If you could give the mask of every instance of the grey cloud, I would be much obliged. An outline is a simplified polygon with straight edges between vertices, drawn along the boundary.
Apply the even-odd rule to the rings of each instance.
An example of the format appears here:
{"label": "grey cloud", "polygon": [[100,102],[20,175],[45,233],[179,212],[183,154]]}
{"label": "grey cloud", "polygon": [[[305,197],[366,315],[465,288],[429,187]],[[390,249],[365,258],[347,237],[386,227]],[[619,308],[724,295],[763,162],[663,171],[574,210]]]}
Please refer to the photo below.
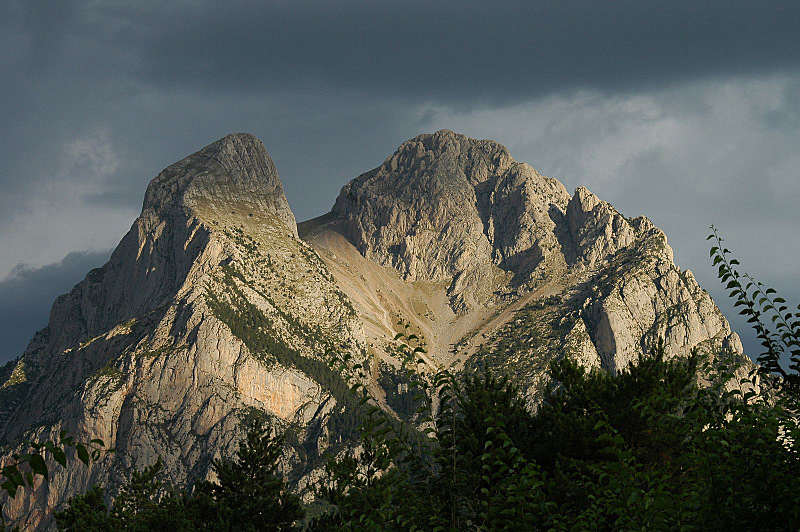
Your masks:
{"label": "grey cloud", "polygon": [[[436,102],[460,110],[526,101],[551,93],[589,88],[608,92],[633,91],[713,76],[734,76],[798,68],[800,33],[794,31],[800,5],[788,2],[508,2],[501,4],[485,2],[263,2],[195,3],[63,1],[55,5],[39,1],[13,0],[1,7],[0,43],[13,52],[0,59],[0,87],[8,108],[0,116],[4,142],[0,164],[0,227],[28,204],[48,181],[79,183],[83,175],[64,175],[52,157],[76,136],[90,135],[105,126],[124,163],[95,194],[116,194],[117,202],[134,205],[147,181],[168,163],[232,131],[248,130],[264,138],[288,179],[312,179],[328,191],[334,187],[322,181],[365,169],[339,162],[343,158],[332,149],[328,164],[311,167],[298,152],[331,144],[352,144],[377,135],[395,144],[420,132],[410,117],[421,103]],[[383,142],[381,155],[393,147]],[[317,206],[308,215],[320,214]]]}
{"label": "grey cloud", "polygon": [[415,1],[397,2],[296,2],[156,3],[64,2],[59,12],[35,2],[19,3],[11,10],[17,31],[35,31],[40,38],[30,40],[14,67],[33,76],[67,60],[72,74],[79,77],[108,80],[120,75],[136,76],[141,83],[156,87],[222,94],[307,90],[322,92],[332,89],[413,100],[421,99],[466,106],[514,102],[572,88],[592,88],[614,91],[639,89],[704,77],[758,74],[799,66],[800,33],[795,30],[800,8],[795,2],[704,1],[537,2]]}
{"label": "grey cloud", "polygon": [[72,252],[61,261],[38,268],[32,268],[20,265],[15,268],[11,275],[0,282],[0,339],[0,365],[21,355],[36,331],[46,326],[51,306],[58,295],[67,292],[93,268],[100,266],[108,260],[110,254],[110,250],[101,252]]}
{"label": "grey cloud", "polygon": [[123,189],[116,189],[87,194],[81,198],[87,205],[100,205],[108,207],[119,207],[127,209],[135,208],[142,202],[134,199],[143,194],[143,190]]}
{"label": "grey cloud", "polygon": [[800,6],[789,2],[676,1],[670,2],[625,1],[621,2],[410,2],[357,2],[322,4],[318,2],[207,4],[188,10],[181,7],[164,14],[160,8],[137,19],[145,26],[139,73],[143,81],[221,93],[293,90],[299,87],[333,87],[350,91],[412,99],[424,99],[458,105],[509,103],[572,88],[592,88],[614,91],[639,89],[706,77],[765,73],[799,66],[800,35],[796,29]]}

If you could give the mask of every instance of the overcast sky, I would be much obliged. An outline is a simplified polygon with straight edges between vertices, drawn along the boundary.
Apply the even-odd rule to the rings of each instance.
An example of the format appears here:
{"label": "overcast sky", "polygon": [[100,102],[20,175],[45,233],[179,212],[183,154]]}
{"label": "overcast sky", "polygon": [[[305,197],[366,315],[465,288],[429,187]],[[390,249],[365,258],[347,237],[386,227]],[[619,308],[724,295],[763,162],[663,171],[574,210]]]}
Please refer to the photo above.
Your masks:
{"label": "overcast sky", "polygon": [[[569,190],[583,184],[628,216],[646,215],[667,233],[679,266],[690,269],[730,317],[735,317],[708,259],[707,227],[715,223],[744,267],[796,304],[800,302],[800,247],[798,241],[800,175],[800,2],[756,1],[486,2],[372,1],[137,2],[4,0],[0,5],[0,271],[0,362],[19,356],[34,332],[46,324],[52,300],[105,261],[138,214],[147,183],[164,167],[231,132],[251,132],[263,140],[276,164],[298,221],[328,212],[343,183],[381,163],[405,139],[444,128],[506,144],[514,157],[563,182]],[[732,320],[750,353],[758,344],[741,320]]]}

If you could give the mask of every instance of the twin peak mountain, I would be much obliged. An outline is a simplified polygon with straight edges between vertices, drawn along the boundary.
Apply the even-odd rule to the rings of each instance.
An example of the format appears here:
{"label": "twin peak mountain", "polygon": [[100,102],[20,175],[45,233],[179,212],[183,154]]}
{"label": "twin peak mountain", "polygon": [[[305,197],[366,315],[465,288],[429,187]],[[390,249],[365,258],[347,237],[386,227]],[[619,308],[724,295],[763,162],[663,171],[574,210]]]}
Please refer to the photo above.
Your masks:
{"label": "twin peak mountain", "polygon": [[213,458],[233,455],[243,430],[241,420],[255,411],[265,412],[294,431],[281,465],[290,482],[302,492],[321,471],[324,453],[351,445],[358,425],[344,379],[326,364],[329,349],[346,350],[367,369],[368,388],[383,407],[402,415],[404,385],[391,345],[396,332],[406,326],[423,340],[425,365],[468,371],[483,367],[513,376],[533,406],[547,378],[545,369],[554,357],[574,357],[584,365],[614,372],[663,337],[668,356],[686,355],[694,348],[742,352],[740,341],[710,297],[690,274],[676,267],[664,233],[644,217],[629,219],[581,186],[571,197],[562,184],[513,159],[502,145],[441,130],[406,141],[380,166],[345,184],[330,213],[297,225],[274,165],[261,141],[249,134],[231,134],[165,169],[148,185],[142,211],[109,260],[54,303],[48,325],[35,335],[24,354],[0,371],[0,439],[10,453],[21,439],[47,438],[64,428],[78,440],[101,438],[117,452],[87,467],[56,468],[49,481],[5,504],[25,529],[50,526],[52,510],[98,482],[115,490],[132,471],[161,459],[174,485],[185,486],[208,476]]}

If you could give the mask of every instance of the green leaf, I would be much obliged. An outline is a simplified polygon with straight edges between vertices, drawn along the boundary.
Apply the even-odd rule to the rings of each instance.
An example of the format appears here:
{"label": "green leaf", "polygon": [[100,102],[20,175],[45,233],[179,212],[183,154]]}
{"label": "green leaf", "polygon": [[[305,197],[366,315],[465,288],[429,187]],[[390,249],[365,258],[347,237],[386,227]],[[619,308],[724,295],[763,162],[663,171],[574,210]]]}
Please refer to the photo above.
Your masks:
{"label": "green leaf", "polygon": [[48,481],[48,469],[44,459],[40,454],[28,454],[24,459],[30,466],[33,473],[39,475],[43,476]]}
{"label": "green leaf", "polygon": [[63,450],[59,447],[54,447],[51,452],[52,452],[54,460],[58,463],[63,467],[66,467],[66,456]]}
{"label": "green leaf", "polygon": [[89,454],[87,450],[83,444],[78,443],[75,447],[77,452],[78,457],[85,465],[89,465]]}
{"label": "green leaf", "polygon": [[18,487],[18,485],[10,480],[6,480],[0,487],[8,493],[11,498],[15,498]]}
{"label": "green leaf", "polygon": [[627,506],[631,506],[636,500],[638,496],[638,492],[637,491],[633,491],[627,500]]}

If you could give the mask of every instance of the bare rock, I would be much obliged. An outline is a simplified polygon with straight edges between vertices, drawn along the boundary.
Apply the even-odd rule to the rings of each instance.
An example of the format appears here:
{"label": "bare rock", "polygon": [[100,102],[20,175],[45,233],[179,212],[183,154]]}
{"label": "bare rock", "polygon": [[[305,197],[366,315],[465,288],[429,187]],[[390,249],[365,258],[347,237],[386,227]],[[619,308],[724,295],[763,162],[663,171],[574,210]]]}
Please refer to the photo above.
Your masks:
{"label": "bare rock", "polygon": [[[356,351],[363,350],[363,336],[358,321],[320,259],[297,237],[296,226],[274,166],[261,142],[250,135],[236,134],[224,138],[164,170],[149,185],[141,214],[104,267],[91,271],[84,280],[54,303],[48,327],[36,336],[21,359],[25,373],[0,391],[0,439],[11,446],[24,437],[49,437],[64,428],[79,441],[99,438],[118,452],[86,468],[59,469],[33,493],[26,490],[6,506],[9,516],[26,529],[51,526],[52,510],[99,481],[113,491],[129,478],[131,468],[147,466],[162,456],[166,473],[176,485],[188,485],[208,477],[213,458],[232,455],[243,430],[242,419],[254,411],[273,416],[280,425],[326,426],[332,414],[331,377],[314,368],[328,368],[323,356],[327,346],[349,345]],[[300,463],[296,452],[286,449],[285,473],[300,475],[309,464]],[[243,330],[240,325],[245,315],[269,325],[269,332]],[[299,433],[300,445],[317,446],[319,428]]]}
{"label": "bare rock", "polygon": [[379,167],[358,177],[345,186],[337,199],[332,212],[343,220],[345,234],[364,256],[380,264],[397,269],[407,280],[450,281],[449,294],[456,309],[463,312],[469,309],[468,296],[479,302],[486,302],[496,287],[496,277],[503,272],[519,276],[518,284],[527,280],[538,264],[559,248],[554,233],[553,212],[562,213],[570,197],[560,182],[542,176],[529,166],[513,161],[506,148],[492,141],[479,141],[444,130],[431,135],[422,135],[405,143]]}

